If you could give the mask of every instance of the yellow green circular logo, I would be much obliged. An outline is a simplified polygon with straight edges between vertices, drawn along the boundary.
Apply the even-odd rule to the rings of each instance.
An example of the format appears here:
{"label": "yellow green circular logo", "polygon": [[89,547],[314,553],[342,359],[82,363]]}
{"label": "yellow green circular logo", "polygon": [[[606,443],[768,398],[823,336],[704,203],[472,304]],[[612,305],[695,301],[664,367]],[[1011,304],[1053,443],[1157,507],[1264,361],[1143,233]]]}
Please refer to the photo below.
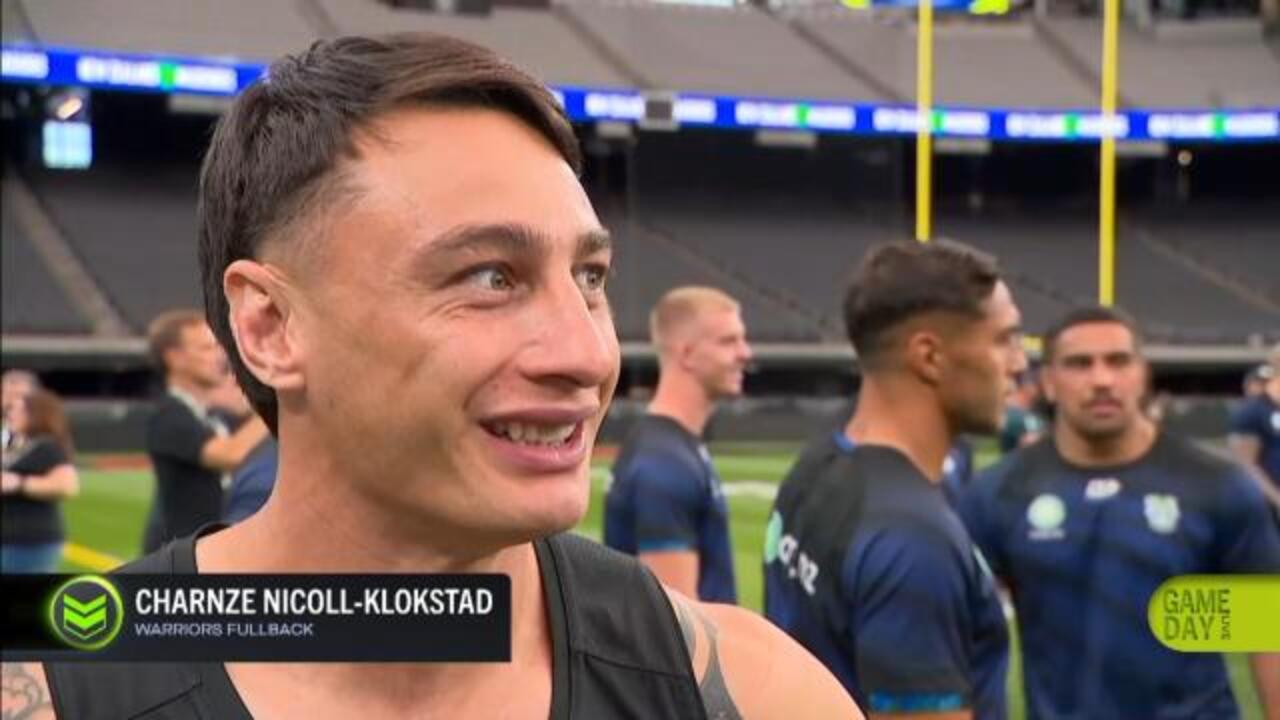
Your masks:
{"label": "yellow green circular logo", "polygon": [[124,606],[119,593],[110,581],[98,575],[83,575],[68,580],[55,591],[49,602],[48,613],[54,634],[69,646],[81,650],[99,650],[109,645],[117,636],[123,624],[124,616]]}

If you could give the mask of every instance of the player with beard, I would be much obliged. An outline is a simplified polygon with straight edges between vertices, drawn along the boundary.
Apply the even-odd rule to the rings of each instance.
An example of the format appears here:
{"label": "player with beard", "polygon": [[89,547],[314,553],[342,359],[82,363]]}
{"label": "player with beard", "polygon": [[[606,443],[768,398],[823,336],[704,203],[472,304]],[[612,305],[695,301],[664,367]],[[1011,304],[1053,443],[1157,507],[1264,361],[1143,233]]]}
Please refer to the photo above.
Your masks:
{"label": "player with beard", "polygon": [[[1187,574],[1280,572],[1280,537],[1256,482],[1237,464],[1160,430],[1141,412],[1149,371],[1134,322],[1116,310],[1096,306],[1069,313],[1046,334],[1042,377],[1047,399],[1057,407],[1051,435],[1033,445],[1017,451],[977,479],[961,501],[961,515],[995,571],[1011,588],[1021,634],[1028,715],[1032,718],[1236,718],[1239,714],[1220,655],[1176,652],[1159,643],[1148,627],[1148,603],[1158,587],[1170,577]],[[1252,660],[1262,699],[1273,715],[1280,710],[1280,668],[1275,655],[1254,655]]]}
{"label": "player with beard", "polygon": [[727,505],[719,478],[701,436],[718,400],[741,395],[745,367],[752,357],[738,303],[722,291],[706,287],[680,287],[667,292],[656,305],[650,317],[651,339],[658,353],[660,374],[656,391],[647,413],[630,431],[620,449],[605,502],[604,540],[610,547],[639,557],[665,585],[703,601],[734,603],[737,599]]}
{"label": "player with beard", "polygon": [[1020,341],[1018,311],[993,259],[959,244],[939,241],[925,244],[903,242],[874,247],[862,261],[844,301],[845,322],[863,375],[856,410],[847,426],[806,449],[781,486],[769,524],[764,559],[767,616],[825,662],[872,717],[1003,718],[1008,637],[994,582],[942,491],[944,463],[959,433],[992,433],[999,427],[1006,399],[1026,361]]}

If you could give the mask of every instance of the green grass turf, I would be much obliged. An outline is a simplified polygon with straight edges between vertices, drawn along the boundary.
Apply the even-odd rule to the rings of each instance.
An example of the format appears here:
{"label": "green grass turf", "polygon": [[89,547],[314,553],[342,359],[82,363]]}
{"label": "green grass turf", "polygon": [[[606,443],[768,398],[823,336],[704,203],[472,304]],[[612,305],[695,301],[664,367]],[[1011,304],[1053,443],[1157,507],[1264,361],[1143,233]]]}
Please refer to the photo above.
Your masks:
{"label": "green grass turf", "polygon": [[[82,472],[82,493],[64,505],[71,542],[124,560],[137,556],[153,486],[149,471],[106,471],[86,470]],[[747,494],[735,494],[730,490],[731,535],[735,552],[735,567],[742,605],[758,611],[762,608],[762,556],[765,528],[772,501]],[[750,445],[714,446],[714,460],[726,484],[749,482],[778,483],[791,464],[796,448],[775,444]],[[1263,717],[1255,693],[1246,657],[1242,655],[1228,656],[1228,668],[1245,720],[1259,720]],[[593,466],[591,504],[577,531],[599,540],[603,497],[608,475],[608,463],[600,462]],[[1021,668],[1016,647],[1016,626],[1012,625],[1015,645],[1009,675],[1010,717],[1019,720],[1025,717],[1021,683]],[[983,466],[995,458],[992,449],[983,446],[978,453],[978,466]],[[63,572],[93,570],[64,561]]]}

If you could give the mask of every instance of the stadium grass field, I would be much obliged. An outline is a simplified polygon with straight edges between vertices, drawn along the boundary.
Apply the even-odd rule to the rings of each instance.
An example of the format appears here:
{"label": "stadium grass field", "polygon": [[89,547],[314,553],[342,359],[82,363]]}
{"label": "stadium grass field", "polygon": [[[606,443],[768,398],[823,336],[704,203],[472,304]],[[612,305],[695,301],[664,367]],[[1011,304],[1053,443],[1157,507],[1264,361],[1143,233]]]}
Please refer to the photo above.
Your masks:
{"label": "stadium grass field", "polygon": [[[88,468],[82,470],[82,494],[65,504],[70,543],[61,569],[66,572],[100,571],[137,555],[154,484],[148,469],[93,469],[95,462],[87,458]],[[774,489],[794,459],[795,448],[770,444],[728,444],[713,446],[713,458],[725,483],[731,511],[731,531],[735,554],[735,566],[742,605],[758,611],[762,608],[761,560],[766,526]],[[1228,668],[1245,720],[1261,720],[1263,716],[1255,693],[1246,656],[1239,655],[1228,656]],[[591,507],[577,531],[597,539],[601,537],[602,498],[609,477],[606,451],[593,463]],[[1014,632],[1015,650],[1009,676],[1010,717],[1020,720],[1025,717],[1020,668],[1016,651],[1016,627]],[[991,450],[980,450],[977,460],[980,467],[994,459]]]}

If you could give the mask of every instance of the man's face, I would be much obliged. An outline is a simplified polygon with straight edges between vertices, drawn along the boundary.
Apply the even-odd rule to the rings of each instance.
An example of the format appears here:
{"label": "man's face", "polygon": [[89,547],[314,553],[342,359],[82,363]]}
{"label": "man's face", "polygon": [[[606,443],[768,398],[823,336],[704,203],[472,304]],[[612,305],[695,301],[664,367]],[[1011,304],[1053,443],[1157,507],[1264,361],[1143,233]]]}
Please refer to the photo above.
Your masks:
{"label": "man's face", "polygon": [[1021,316],[1006,285],[1002,282],[997,284],[992,294],[982,305],[983,313],[981,318],[963,325],[949,334],[945,341],[944,351],[947,360],[944,373],[939,385],[944,409],[955,433],[994,433],[1001,427],[1006,402],[1016,385],[1018,376],[1027,366],[1020,333]]}
{"label": "man's face", "polygon": [[24,377],[15,376],[5,377],[0,387],[0,410],[3,414],[5,424],[10,424],[14,421],[11,418],[13,414],[20,411],[24,399],[34,391],[34,385]]}
{"label": "man's face", "polygon": [[351,170],[358,195],[348,208],[328,214],[314,264],[301,284],[299,339],[305,349],[303,397],[280,396],[282,410],[301,414],[330,448],[335,475],[354,485],[357,493],[433,533],[474,549],[487,542],[510,544],[570,528],[584,515],[588,499],[590,452],[618,378],[619,349],[604,286],[611,260],[609,241],[571,168],[543,138],[516,120],[492,110],[413,110],[390,113],[375,123],[376,140],[364,138]]}
{"label": "man's face", "polygon": [[224,382],[228,374],[228,367],[225,354],[208,325],[202,322],[188,325],[181,329],[178,344],[166,354],[166,363],[170,377],[181,379],[203,389],[210,389]]}
{"label": "man's face", "polygon": [[1139,354],[1132,333],[1123,324],[1112,322],[1093,322],[1070,327],[1058,337],[1052,357],[1044,369],[1045,389],[1048,399],[1056,404],[1058,421],[1065,423],[1065,427],[1088,440],[1101,440],[1115,437],[1127,431],[1139,421],[1147,379],[1147,365]]}
{"label": "man's face", "polygon": [[701,311],[694,320],[694,329],[687,356],[690,368],[712,399],[739,396],[742,392],[745,369],[752,357],[752,352],[746,338],[746,330],[739,311],[735,309],[709,309]]}

